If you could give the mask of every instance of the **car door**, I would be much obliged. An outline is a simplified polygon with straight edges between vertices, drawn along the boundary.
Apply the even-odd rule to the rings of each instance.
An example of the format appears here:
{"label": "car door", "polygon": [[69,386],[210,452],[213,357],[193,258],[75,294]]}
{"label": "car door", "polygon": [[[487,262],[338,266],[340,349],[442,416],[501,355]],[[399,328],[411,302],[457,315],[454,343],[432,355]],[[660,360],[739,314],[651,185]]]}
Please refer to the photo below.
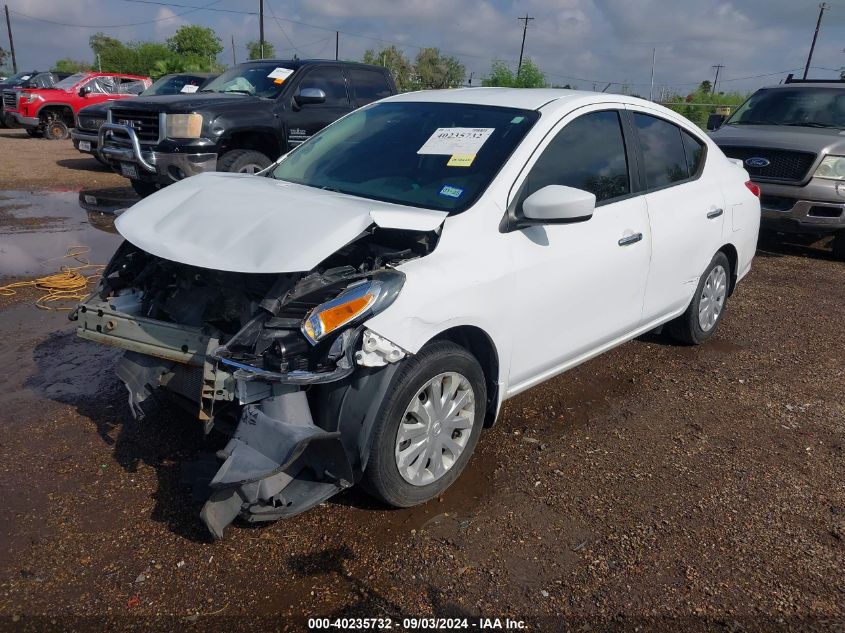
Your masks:
{"label": "car door", "polygon": [[703,272],[717,250],[721,247],[724,216],[723,192],[703,175],[706,169],[706,144],[692,133],[650,111],[629,106],[632,125],[642,152],[642,177],[648,189],[645,196],[652,233],[652,256],[649,280],[644,303],[644,320],[649,321],[683,310],[688,304]]}
{"label": "car door", "polygon": [[621,111],[603,104],[600,109],[580,110],[561,121],[536,152],[537,160],[527,166],[513,203],[518,218],[521,201],[535,191],[553,183],[592,191],[598,203],[591,219],[574,223],[533,226],[508,233],[513,266],[510,282],[514,293],[511,328],[514,334],[510,375],[511,392],[527,388],[632,332],[640,325],[651,250],[651,237],[645,200],[640,196],[635,154],[623,131]]}
{"label": "car door", "polygon": [[[306,69],[294,91],[292,100],[286,114],[288,149],[297,146],[328,125],[350,111],[351,107],[343,74],[338,66],[319,66]],[[325,102],[319,103],[297,104],[297,97],[304,89],[319,89],[325,93]]]}
{"label": "car door", "polygon": [[118,81],[117,77],[109,76],[98,76],[90,79],[82,86],[77,89],[81,91],[83,87],[89,91],[84,95],[85,102],[85,106],[104,102],[115,98],[118,88]]}

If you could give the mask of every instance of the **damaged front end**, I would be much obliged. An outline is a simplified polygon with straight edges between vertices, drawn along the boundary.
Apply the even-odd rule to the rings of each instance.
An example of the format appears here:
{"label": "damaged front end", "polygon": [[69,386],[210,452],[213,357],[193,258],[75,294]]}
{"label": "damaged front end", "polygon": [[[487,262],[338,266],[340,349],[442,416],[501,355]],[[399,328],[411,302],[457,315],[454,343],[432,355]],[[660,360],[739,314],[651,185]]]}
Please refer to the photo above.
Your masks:
{"label": "damaged front end", "polygon": [[300,273],[245,273],[208,269],[164,259],[124,242],[106,268],[99,289],[71,314],[80,337],[126,349],[116,371],[126,386],[133,415],[142,419],[152,395],[166,391],[171,402],[183,404],[204,423],[206,434],[215,428],[231,437],[206,478],[210,492],[200,515],[215,538],[221,538],[225,527],[238,516],[250,522],[273,520],[302,512],[359,481],[367,464],[370,433],[389,383],[407,352],[363,326],[365,321],[391,304],[400,291],[405,277],[396,267],[405,261],[429,254],[436,244],[438,233],[372,228],[310,271]]}

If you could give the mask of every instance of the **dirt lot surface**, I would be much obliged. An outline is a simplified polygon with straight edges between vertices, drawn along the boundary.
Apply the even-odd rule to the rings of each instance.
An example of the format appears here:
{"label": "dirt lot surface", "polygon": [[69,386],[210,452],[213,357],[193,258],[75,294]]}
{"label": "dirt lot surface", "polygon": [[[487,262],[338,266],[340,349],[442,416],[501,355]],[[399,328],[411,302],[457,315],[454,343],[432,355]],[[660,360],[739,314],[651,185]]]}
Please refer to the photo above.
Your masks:
{"label": "dirt lot surface", "polygon": [[[221,542],[210,542],[189,492],[180,483],[180,464],[205,450],[199,425],[181,415],[163,412],[140,423],[131,420],[124,390],[112,372],[118,352],[78,340],[63,313],[36,310],[31,289],[0,300],[0,424],[0,629],[59,630],[302,630],[308,616],[389,617],[398,631],[404,617],[433,615],[468,618],[468,629],[479,629],[479,618],[521,618],[530,630],[790,630],[842,631],[845,626],[845,266],[821,249],[773,246],[759,252],[752,272],[731,299],[718,336],[701,347],[680,347],[655,334],[636,340],[507,402],[496,427],[484,434],[468,469],[442,499],[410,510],[389,510],[355,489],[303,515],[260,528],[234,524]],[[6,216],[0,215],[0,258],[0,273],[23,275],[57,264],[20,263],[24,252],[40,261],[60,256],[70,244],[90,245],[98,260],[117,244],[117,236],[90,228],[81,208],[74,218],[68,198],[0,192],[7,200]],[[0,155],[28,153],[27,173],[16,174],[7,159],[0,165],[3,188],[114,186],[114,176],[55,165],[64,149],[42,154],[47,142],[12,139],[0,132]],[[55,218],[29,227],[9,218]],[[54,174],[36,183],[34,171]]]}

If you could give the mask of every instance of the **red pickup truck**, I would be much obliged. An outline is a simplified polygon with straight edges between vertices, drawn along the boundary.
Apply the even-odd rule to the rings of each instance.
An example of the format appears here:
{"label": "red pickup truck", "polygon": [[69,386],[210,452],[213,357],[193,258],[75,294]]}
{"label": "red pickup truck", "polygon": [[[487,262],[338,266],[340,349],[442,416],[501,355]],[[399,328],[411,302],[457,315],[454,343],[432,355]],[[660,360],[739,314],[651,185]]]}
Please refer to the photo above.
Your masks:
{"label": "red pickup truck", "polygon": [[137,96],[152,83],[149,77],[114,73],[83,72],[72,75],[56,83],[52,88],[19,91],[15,107],[9,109],[7,104],[7,118],[25,128],[31,136],[44,136],[51,139],[63,139],[69,137],[69,129],[75,127],[77,114],[79,110],[86,106],[106,101]]}

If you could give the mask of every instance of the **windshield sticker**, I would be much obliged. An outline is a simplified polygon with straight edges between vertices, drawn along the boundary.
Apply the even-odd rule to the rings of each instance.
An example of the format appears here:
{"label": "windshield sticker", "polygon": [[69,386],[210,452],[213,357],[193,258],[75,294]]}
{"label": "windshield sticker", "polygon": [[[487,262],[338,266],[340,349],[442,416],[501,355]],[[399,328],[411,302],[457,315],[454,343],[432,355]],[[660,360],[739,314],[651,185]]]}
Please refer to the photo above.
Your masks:
{"label": "windshield sticker", "polygon": [[449,185],[444,185],[439,192],[439,195],[456,199],[460,197],[463,194],[464,190],[460,188]]}
{"label": "windshield sticker", "polygon": [[512,124],[518,124],[524,121],[525,117],[523,116],[516,116],[509,122]]}
{"label": "windshield sticker", "polygon": [[473,162],[476,156],[475,154],[453,154],[447,163],[447,166],[452,167],[469,167]]}
{"label": "windshield sticker", "polygon": [[25,75],[20,78],[22,81],[29,80],[31,77],[31,75]]}
{"label": "windshield sticker", "polygon": [[186,84],[181,88],[180,92],[183,93],[194,93],[198,90],[198,86],[196,85]]}
{"label": "windshield sticker", "polygon": [[419,154],[454,155],[476,155],[484,143],[496,129],[494,128],[474,128],[456,127],[454,128],[438,128],[417,152]]}
{"label": "windshield sticker", "polygon": [[288,78],[294,72],[293,70],[281,67],[276,67],[272,72],[267,75],[267,77],[276,80],[281,80],[281,83]]}

